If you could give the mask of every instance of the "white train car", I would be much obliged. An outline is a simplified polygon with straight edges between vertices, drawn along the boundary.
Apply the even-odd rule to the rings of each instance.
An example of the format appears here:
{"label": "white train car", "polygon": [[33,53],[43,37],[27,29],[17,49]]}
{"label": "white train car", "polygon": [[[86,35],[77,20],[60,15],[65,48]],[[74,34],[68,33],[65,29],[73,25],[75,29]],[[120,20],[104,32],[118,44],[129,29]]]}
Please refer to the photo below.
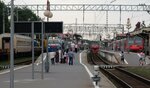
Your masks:
{"label": "white train car", "polygon": [[[20,35],[14,34],[14,50],[15,54],[29,52],[31,52],[31,38],[27,36]],[[11,51],[10,50],[10,33],[3,33],[5,34],[0,34],[0,51],[5,52]]]}

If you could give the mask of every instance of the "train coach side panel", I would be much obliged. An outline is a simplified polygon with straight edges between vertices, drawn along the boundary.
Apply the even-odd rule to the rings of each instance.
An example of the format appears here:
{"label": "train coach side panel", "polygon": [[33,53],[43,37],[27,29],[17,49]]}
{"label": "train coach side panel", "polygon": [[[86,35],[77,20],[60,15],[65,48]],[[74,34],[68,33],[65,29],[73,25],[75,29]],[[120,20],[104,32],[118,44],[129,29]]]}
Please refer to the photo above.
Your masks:
{"label": "train coach side panel", "polygon": [[16,38],[14,42],[15,44],[13,45],[15,45],[14,49],[15,49],[17,53],[24,52],[31,52],[31,38],[30,37],[22,36],[18,36],[14,37]]}

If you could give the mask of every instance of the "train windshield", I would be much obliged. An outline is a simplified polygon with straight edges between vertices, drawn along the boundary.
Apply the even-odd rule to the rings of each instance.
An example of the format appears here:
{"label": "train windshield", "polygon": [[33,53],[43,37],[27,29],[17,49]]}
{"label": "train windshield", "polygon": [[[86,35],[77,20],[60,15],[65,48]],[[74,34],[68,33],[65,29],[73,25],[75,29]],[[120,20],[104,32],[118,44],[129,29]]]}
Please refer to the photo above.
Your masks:
{"label": "train windshield", "polygon": [[50,44],[61,44],[62,41],[60,41],[62,40],[56,37],[49,37],[48,42]]}
{"label": "train windshield", "polygon": [[60,43],[59,40],[49,40],[49,42],[47,43],[52,44],[59,44]]}
{"label": "train windshield", "polygon": [[130,45],[134,44],[134,39],[133,38],[129,38],[129,40],[128,44]]}
{"label": "train windshield", "polygon": [[142,38],[141,37],[137,37],[137,35],[134,39],[136,44],[139,45],[143,44],[142,43]]}

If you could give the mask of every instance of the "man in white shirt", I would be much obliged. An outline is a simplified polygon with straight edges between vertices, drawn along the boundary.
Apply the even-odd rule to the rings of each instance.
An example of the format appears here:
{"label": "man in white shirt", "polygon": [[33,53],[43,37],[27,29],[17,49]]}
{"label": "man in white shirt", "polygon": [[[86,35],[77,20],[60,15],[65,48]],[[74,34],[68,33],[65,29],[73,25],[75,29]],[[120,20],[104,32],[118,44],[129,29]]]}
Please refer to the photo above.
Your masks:
{"label": "man in white shirt", "polygon": [[54,64],[55,64],[55,58],[56,52],[49,52],[49,58],[51,59],[51,63]]}

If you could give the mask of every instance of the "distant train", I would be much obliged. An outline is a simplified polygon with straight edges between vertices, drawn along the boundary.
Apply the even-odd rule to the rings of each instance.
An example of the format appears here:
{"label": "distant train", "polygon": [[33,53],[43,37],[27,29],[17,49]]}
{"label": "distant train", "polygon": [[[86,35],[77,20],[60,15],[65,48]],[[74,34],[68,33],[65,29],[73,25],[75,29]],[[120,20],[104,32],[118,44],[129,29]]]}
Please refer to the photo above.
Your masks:
{"label": "distant train", "polygon": [[98,54],[100,48],[99,44],[95,43],[92,43],[90,46],[90,51],[95,54]]}
{"label": "distant train", "polygon": [[62,43],[61,39],[57,38],[49,38],[48,41],[48,52],[55,52],[60,49],[61,49],[61,45]]}
{"label": "distant train", "polygon": [[128,51],[138,52],[143,50],[144,48],[144,42],[143,38],[142,38],[138,36],[131,36],[128,41],[128,38],[124,38],[119,40],[112,41],[109,45],[109,48],[116,50],[123,50],[127,51],[130,50]]}

